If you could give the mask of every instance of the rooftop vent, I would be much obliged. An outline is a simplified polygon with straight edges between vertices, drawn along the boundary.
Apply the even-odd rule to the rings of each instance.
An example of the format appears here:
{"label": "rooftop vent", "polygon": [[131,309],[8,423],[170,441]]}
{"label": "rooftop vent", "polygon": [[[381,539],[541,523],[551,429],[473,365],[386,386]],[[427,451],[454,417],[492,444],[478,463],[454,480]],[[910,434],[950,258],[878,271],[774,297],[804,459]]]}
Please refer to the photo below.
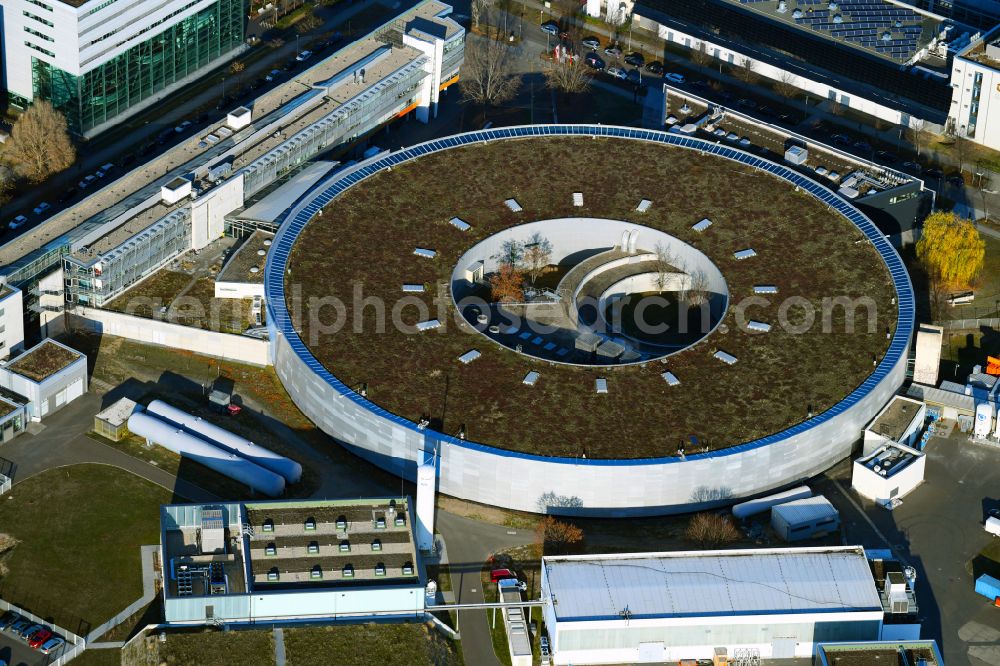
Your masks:
{"label": "rooftop vent", "polygon": [[572,196],[573,200],[573,205],[576,207],[581,207],[584,205],[583,194],[580,192],[574,192]]}
{"label": "rooftop vent", "polygon": [[597,378],[595,381],[595,389],[598,394],[608,394],[608,386],[606,378]]}
{"label": "rooftop vent", "polygon": [[458,357],[459,361],[464,364],[468,364],[477,359],[481,356],[481,352],[477,350],[473,349]]}
{"label": "rooftop vent", "polygon": [[505,205],[513,212],[518,213],[523,210],[519,203],[515,199],[511,198],[504,201]]}
{"label": "rooftop vent", "polygon": [[425,289],[424,285],[420,284],[402,284],[402,291],[405,293],[424,293]]}
{"label": "rooftop vent", "polygon": [[638,205],[636,209],[637,212],[644,213],[648,211],[652,203],[651,200],[646,199],[642,199]]}
{"label": "rooftop vent", "polygon": [[771,325],[763,322],[752,320],[748,322],[747,327],[748,330],[756,332],[769,332],[771,329]]}
{"label": "rooftop vent", "polygon": [[692,229],[698,232],[702,232],[709,228],[712,224],[711,220],[706,217],[692,226]]}
{"label": "rooftop vent", "polygon": [[414,250],[414,254],[421,257],[432,259],[436,256],[436,251],[431,249],[420,248],[419,247]]}
{"label": "rooftop vent", "polygon": [[755,285],[753,288],[753,292],[756,294],[777,294],[778,290],[777,286],[773,285]]}
{"label": "rooftop vent", "polygon": [[471,225],[458,217],[452,217],[449,222],[460,231],[466,231],[470,229]]}
{"label": "rooftop vent", "polygon": [[530,386],[534,386],[539,378],[540,374],[536,371],[529,371],[523,379],[523,384]]}
{"label": "rooftop vent", "polygon": [[734,252],[734,258],[738,260],[742,260],[756,256],[756,251],[750,248],[745,249]]}
{"label": "rooftop vent", "polygon": [[416,324],[416,329],[421,332],[438,328],[441,326],[441,322],[437,319],[433,319],[431,320],[423,321]]}
{"label": "rooftop vent", "polygon": [[661,376],[666,382],[670,386],[676,386],[680,384],[679,379],[671,372],[668,371],[661,374]]}
{"label": "rooftop vent", "polygon": [[737,358],[726,352],[720,350],[720,351],[715,352],[714,357],[729,365],[733,365],[737,362]]}

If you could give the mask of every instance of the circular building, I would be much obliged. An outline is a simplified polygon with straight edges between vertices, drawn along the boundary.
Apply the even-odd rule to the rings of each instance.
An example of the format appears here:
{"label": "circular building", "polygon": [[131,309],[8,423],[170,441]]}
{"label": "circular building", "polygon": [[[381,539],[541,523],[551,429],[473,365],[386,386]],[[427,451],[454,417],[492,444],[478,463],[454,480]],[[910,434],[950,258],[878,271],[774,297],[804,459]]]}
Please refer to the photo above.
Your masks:
{"label": "circular building", "polygon": [[335,175],[294,211],[277,235],[265,272],[275,369],[295,402],[318,426],[359,455],[394,473],[414,479],[417,464],[434,461],[441,493],[518,510],[584,515],[641,515],[695,510],[780,488],[817,474],[848,454],[860,431],[902,383],[913,324],[913,295],[902,260],[870,221],[848,202],[797,172],[744,151],[676,134],[605,126],[535,126],[471,132],[425,143],[374,159]]}

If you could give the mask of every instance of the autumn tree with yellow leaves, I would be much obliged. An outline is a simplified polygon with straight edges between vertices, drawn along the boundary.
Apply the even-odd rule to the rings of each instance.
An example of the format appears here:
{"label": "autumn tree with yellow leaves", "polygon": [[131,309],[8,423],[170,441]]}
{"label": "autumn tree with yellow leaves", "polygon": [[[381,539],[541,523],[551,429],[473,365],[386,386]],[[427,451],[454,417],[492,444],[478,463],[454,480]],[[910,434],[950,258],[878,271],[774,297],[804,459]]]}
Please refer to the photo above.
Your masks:
{"label": "autumn tree with yellow leaves", "polygon": [[971,286],[983,268],[985,257],[985,243],[972,220],[962,218],[951,212],[942,212],[932,213],[924,222],[921,237],[916,247],[917,255],[935,286],[950,289],[965,289]]}

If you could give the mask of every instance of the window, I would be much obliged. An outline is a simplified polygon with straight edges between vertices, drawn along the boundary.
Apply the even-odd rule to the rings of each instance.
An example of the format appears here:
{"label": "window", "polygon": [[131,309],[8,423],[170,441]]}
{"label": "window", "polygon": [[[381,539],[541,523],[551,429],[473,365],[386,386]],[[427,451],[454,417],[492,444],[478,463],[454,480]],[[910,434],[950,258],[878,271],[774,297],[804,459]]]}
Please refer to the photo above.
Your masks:
{"label": "window", "polygon": [[55,56],[54,52],[52,52],[46,49],[27,41],[23,43],[28,47],[39,52],[54,58]]}
{"label": "window", "polygon": [[308,544],[307,549],[308,554],[318,554],[320,551],[319,543],[317,541],[313,541]]}
{"label": "window", "polygon": [[386,568],[384,564],[380,562],[375,565],[374,571],[374,575],[378,577],[384,577],[386,574]]}
{"label": "window", "polygon": [[307,531],[316,531],[316,522],[314,518],[310,517],[305,520],[304,525],[304,529]]}
{"label": "window", "polygon": [[277,556],[277,551],[276,544],[272,542],[265,546],[265,556]]}
{"label": "window", "polygon": [[354,578],[354,569],[352,565],[349,564],[344,566],[342,570],[342,574],[344,578]]}
{"label": "window", "polygon": [[310,571],[310,578],[315,579],[322,579],[323,575],[322,569],[320,565],[314,565]]}
{"label": "window", "polygon": [[406,562],[402,567],[402,575],[408,576],[413,575],[414,571],[412,562]]}
{"label": "window", "polygon": [[27,0],[29,3],[51,12],[53,11],[53,7],[38,0]]}
{"label": "window", "polygon": [[46,41],[50,42],[54,42],[53,38],[26,26],[24,26],[24,31],[29,33]]}
{"label": "window", "polygon": [[372,541],[371,546],[371,550],[374,551],[381,551],[382,549],[382,542],[378,539],[376,539]]}
{"label": "window", "polygon": [[279,580],[279,571],[276,566],[268,571],[267,576],[267,581],[275,581]]}
{"label": "window", "polygon": [[21,12],[25,17],[30,18],[43,24],[49,27],[54,27],[54,23],[50,21],[25,10]]}
{"label": "window", "polygon": [[386,528],[386,521],[384,517],[376,518],[375,525],[375,529],[381,530]]}
{"label": "window", "polygon": [[350,552],[351,548],[350,546],[350,542],[345,540],[339,543],[339,552]]}
{"label": "window", "polygon": [[345,516],[340,516],[336,521],[336,529],[339,531],[347,531],[347,522]]}
{"label": "window", "polygon": [[273,519],[267,518],[269,519],[265,519],[262,525],[262,530],[265,532],[274,532],[274,523]]}

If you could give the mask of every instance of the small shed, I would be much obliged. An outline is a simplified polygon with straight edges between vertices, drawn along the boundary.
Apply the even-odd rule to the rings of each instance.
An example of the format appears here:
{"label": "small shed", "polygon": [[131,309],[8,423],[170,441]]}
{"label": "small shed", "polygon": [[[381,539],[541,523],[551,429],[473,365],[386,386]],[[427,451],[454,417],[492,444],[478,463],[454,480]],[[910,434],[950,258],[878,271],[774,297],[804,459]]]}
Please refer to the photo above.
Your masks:
{"label": "small shed", "polygon": [[135,401],[123,397],[105,409],[95,415],[94,431],[101,436],[116,442],[124,438],[128,433],[127,420],[135,412],[141,410]]}
{"label": "small shed", "polygon": [[780,537],[786,541],[794,541],[812,538],[838,529],[840,524],[839,512],[825,497],[820,495],[777,505],[772,509],[771,524]]}

